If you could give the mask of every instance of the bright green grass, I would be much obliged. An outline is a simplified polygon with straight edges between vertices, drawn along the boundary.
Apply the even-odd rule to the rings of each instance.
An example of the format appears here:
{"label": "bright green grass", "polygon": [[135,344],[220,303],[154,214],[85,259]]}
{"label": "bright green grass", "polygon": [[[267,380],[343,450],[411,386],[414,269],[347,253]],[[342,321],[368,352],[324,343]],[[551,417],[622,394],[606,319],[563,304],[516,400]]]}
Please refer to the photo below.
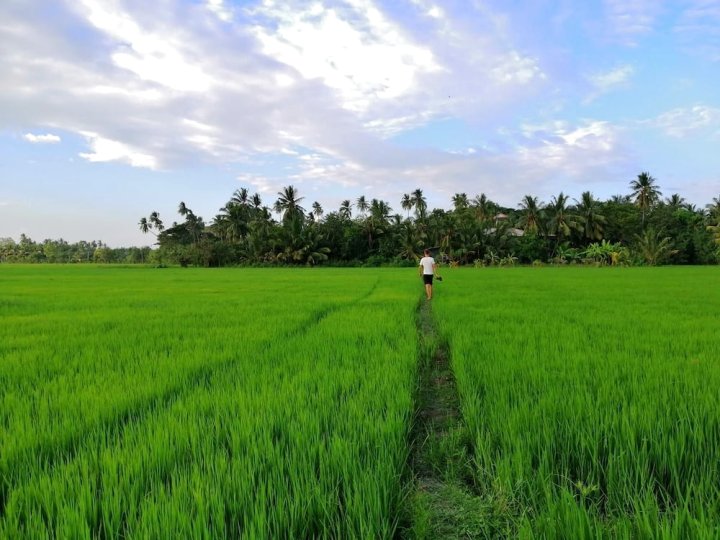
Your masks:
{"label": "bright green grass", "polygon": [[[397,533],[418,358],[414,310],[422,291],[413,270],[185,269],[0,265],[0,538],[154,538],[158,537],[323,538],[389,538]],[[720,335],[717,318],[720,302],[720,272],[713,268],[613,269],[448,269],[432,303],[434,316],[450,348],[470,442],[471,476],[478,499],[466,504],[479,513],[468,526],[493,538],[501,535],[544,538],[714,538],[720,536]]]}
{"label": "bright green grass", "polygon": [[513,530],[519,537],[564,538],[720,538],[720,440],[720,268],[603,269],[574,268],[521,268],[508,270],[475,269],[448,271],[434,302],[435,317],[448,340],[462,401],[462,411],[473,441],[475,491],[497,511],[498,530]]}
{"label": "bright green grass", "polygon": [[402,271],[213,270],[50,267],[1,267],[0,274],[2,328],[0,338],[2,515],[0,537],[333,537],[391,537],[395,529],[415,381],[416,346],[413,313],[418,285]]}

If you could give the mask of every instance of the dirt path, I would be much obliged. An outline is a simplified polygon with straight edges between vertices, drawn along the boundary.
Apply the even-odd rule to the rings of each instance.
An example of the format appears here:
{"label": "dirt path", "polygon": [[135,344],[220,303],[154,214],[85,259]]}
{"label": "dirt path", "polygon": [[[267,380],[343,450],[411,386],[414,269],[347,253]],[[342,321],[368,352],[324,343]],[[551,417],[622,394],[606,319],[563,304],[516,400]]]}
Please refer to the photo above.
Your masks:
{"label": "dirt path", "polygon": [[411,452],[409,462],[414,482],[412,490],[408,497],[406,507],[408,525],[400,534],[400,538],[433,539],[487,538],[487,511],[481,498],[476,497],[471,491],[470,447],[469,438],[461,416],[459,397],[452,368],[449,348],[438,332],[432,313],[432,303],[423,299],[419,305],[416,316],[420,354],[419,363],[418,388],[416,398],[417,411],[412,433]]}

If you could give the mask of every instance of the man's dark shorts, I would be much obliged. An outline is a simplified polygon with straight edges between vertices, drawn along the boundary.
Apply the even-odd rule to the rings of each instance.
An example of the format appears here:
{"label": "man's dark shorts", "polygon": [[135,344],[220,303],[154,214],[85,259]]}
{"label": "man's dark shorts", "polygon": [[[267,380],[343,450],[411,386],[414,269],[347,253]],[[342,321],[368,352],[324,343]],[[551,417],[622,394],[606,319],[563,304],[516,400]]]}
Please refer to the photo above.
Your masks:
{"label": "man's dark shorts", "polygon": [[424,284],[428,285],[432,285],[433,281],[433,274],[423,274],[423,278]]}

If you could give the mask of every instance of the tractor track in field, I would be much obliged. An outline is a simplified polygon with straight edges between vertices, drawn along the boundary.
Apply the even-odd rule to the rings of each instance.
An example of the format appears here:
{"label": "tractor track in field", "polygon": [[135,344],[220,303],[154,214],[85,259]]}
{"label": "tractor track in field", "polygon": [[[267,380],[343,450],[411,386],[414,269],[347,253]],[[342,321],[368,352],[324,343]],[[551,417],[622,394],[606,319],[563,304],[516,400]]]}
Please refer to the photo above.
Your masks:
{"label": "tractor track in field", "polygon": [[[308,333],[311,329],[319,324],[326,318],[334,313],[339,312],[368,298],[373,294],[379,282],[379,277],[367,292],[350,302],[322,309],[315,312],[312,316],[308,318],[308,324],[299,325],[283,334],[278,341],[284,341],[298,337]],[[185,455],[180,459],[175,461],[174,465],[164,471],[158,482],[166,486],[170,485],[169,480],[175,472],[183,469],[190,464],[190,455]],[[104,529],[101,521],[94,531],[95,537],[102,539],[115,537],[111,534],[108,534]],[[124,536],[128,534],[127,514],[123,514],[122,520],[119,529]],[[144,498],[151,492],[151,486],[143,486]],[[264,347],[263,352],[269,351],[274,343],[269,343]],[[230,515],[226,514],[225,518],[227,523]]]}
{"label": "tractor track in field", "polygon": [[433,318],[431,301],[425,301],[424,294],[415,314],[419,345],[418,384],[415,397],[416,411],[412,429],[408,465],[413,480],[403,513],[403,522],[396,536],[400,538],[427,539],[461,539],[485,537],[475,514],[479,499],[473,491],[470,470],[472,447],[461,413],[460,400],[451,363],[451,352],[447,341],[440,335]]}
{"label": "tractor track in field", "polygon": [[[141,422],[155,411],[166,410],[184,396],[190,394],[199,388],[211,386],[214,375],[237,362],[236,358],[219,363],[203,366],[191,372],[183,383],[158,394],[135,403],[120,413],[106,419],[100,423],[78,432],[58,446],[38,445],[42,448],[24,452],[18,457],[9,459],[4,466],[7,476],[0,477],[0,522],[4,519],[8,501],[12,495],[13,490],[26,481],[35,472],[48,472],[58,464],[74,459],[82,447],[82,443],[96,434],[104,432],[106,441],[120,439],[126,426],[132,422]],[[298,325],[280,334],[276,340],[267,342],[260,351],[268,352],[275,344],[304,335],[332,314],[347,309],[371,296],[379,284],[379,277],[367,291],[350,301],[317,310]],[[31,454],[33,463],[42,463],[42,468],[36,469],[26,466]],[[22,471],[13,475],[11,471]]]}

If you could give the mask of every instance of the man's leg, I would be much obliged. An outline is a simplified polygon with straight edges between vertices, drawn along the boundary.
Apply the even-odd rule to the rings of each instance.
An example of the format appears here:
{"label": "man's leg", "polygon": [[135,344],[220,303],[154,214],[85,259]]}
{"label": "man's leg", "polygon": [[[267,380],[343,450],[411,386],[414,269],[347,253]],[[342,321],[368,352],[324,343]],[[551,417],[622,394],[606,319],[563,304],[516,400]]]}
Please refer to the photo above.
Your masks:
{"label": "man's leg", "polygon": [[431,299],[432,297],[432,285],[430,284],[426,284],[425,287],[426,291],[427,299]]}

